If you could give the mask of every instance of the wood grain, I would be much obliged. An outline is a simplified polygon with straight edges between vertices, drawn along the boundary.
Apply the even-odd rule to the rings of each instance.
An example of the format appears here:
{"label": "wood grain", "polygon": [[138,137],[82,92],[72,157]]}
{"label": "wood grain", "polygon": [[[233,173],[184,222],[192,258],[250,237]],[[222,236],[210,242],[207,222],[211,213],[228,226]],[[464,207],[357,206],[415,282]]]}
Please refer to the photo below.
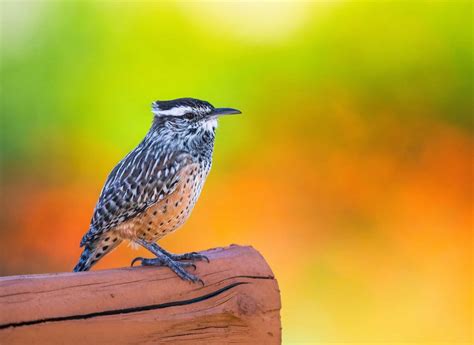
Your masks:
{"label": "wood grain", "polygon": [[0,344],[176,344],[281,344],[280,295],[277,282],[264,258],[253,248],[233,245],[226,248],[216,248],[201,253],[209,257],[210,263],[198,262],[196,273],[206,282],[204,286],[183,281],[167,268],[142,267],[75,273],[63,273],[5,277],[0,278]]}

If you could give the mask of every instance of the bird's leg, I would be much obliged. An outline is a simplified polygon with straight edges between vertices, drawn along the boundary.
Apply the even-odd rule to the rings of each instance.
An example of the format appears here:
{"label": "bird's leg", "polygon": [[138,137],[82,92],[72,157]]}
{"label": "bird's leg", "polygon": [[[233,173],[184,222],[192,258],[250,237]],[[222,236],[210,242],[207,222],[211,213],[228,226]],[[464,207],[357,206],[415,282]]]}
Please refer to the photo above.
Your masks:
{"label": "bird's leg", "polygon": [[159,251],[175,261],[180,261],[184,260],[195,261],[201,260],[205,261],[210,262],[208,257],[204,255],[194,252],[187,253],[181,254],[174,254],[167,251],[155,243],[150,244],[152,245],[155,250]]}
{"label": "bird's leg", "polygon": [[190,262],[183,262],[177,261],[173,259],[166,254],[162,252],[163,250],[158,246],[153,246],[154,243],[150,243],[140,239],[134,241],[139,244],[157,256],[156,258],[147,258],[137,257],[132,261],[131,266],[137,261],[140,261],[142,266],[164,266],[168,267],[182,279],[190,281],[194,283],[200,282],[203,286],[205,284],[201,279],[194,275],[189,273],[184,269],[187,267],[192,267],[196,270],[196,266]]}

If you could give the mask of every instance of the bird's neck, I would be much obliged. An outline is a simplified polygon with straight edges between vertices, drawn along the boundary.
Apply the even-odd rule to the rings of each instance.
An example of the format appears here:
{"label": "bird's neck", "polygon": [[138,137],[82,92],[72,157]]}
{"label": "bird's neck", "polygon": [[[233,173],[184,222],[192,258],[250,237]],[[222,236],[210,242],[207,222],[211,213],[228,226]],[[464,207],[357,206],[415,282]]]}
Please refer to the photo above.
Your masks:
{"label": "bird's neck", "polygon": [[208,121],[195,129],[195,132],[191,133],[188,137],[188,146],[191,151],[208,160],[211,160],[214,146],[215,138],[215,131],[217,126],[217,122]]}

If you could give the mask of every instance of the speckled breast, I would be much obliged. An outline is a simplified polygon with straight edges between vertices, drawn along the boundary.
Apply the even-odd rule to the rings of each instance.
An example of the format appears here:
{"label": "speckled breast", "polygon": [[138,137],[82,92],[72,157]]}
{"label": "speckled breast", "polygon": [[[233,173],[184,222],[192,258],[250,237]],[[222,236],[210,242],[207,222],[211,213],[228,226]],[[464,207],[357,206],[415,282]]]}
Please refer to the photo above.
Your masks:
{"label": "speckled breast", "polygon": [[179,228],[186,220],[189,216],[199,196],[206,178],[209,170],[198,164],[192,164],[182,169],[179,181],[174,192],[167,197],[158,202],[147,209],[140,215],[121,224],[114,230],[120,238],[124,239],[133,240],[139,238],[150,242],[154,242]]}

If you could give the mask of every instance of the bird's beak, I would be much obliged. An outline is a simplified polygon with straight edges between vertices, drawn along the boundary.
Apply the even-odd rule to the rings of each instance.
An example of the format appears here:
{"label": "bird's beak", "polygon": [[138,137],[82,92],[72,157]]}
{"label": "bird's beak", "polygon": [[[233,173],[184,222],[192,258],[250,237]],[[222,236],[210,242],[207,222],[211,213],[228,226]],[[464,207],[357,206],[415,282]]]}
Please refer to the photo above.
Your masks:
{"label": "bird's beak", "polygon": [[232,115],[235,114],[241,114],[241,111],[231,108],[215,108],[211,113],[210,115],[213,116]]}

